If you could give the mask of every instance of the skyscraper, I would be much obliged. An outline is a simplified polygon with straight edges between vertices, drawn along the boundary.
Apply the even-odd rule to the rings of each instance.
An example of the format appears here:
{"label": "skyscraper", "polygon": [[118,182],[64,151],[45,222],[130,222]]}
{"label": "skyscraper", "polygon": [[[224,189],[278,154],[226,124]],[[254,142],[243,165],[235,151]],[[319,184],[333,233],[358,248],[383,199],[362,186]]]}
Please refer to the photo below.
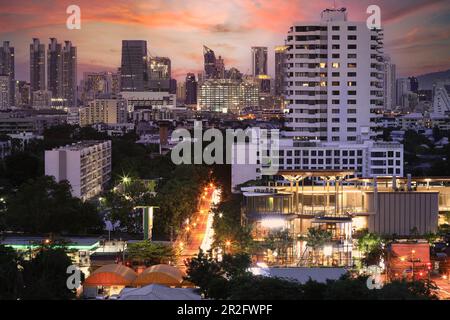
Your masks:
{"label": "skyscraper", "polygon": [[62,89],[62,98],[66,100],[68,108],[77,107],[77,50],[70,41],[66,41],[62,52],[63,56],[62,67],[62,82],[63,80]]}
{"label": "skyscraper", "polygon": [[286,50],[289,48],[286,46],[279,46],[275,47],[275,94],[276,96],[280,96],[284,94],[284,83],[285,79],[284,74],[284,65],[286,61]]}
{"label": "skyscraper", "polygon": [[267,47],[253,47],[251,48],[252,52],[252,75],[255,77],[259,75],[267,75],[268,73],[268,51]]}
{"label": "skyscraper", "polygon": [[5,110],[9,109],[11,105],[10,102],[10,77],[7,75],[0,75],[0,110]]}
{"label": "skyscraper", "polygon": [[321,21],[316,23],[297,23],[290,28],[286,40],[288,61],[285,71],[287,108],[289,112],[286,116],[287,135],[298,140],[319,140],[323,141],[356,143],[369,139],[375,135],[373,129],[383,106],[383,96],[382,33],[378,30],[367,28],[366,22],[348,22],[346,8],[324,10],[321,15]]}
{"label": "skyscraper", "polygon": [[216,59],[214,51],[209,48],[205,46],[204,47],[203,51],[204,59],[204,78],[203,80],[213,79],[217,78],[217,68]]}
{"label": "skyscraper", "polygon": [[417,78],[412,76],[413,77],[409,77],[411,92],[418,94],[419,87],[419,83]]}
{"label": "skyscraper", "polygon": [[62,102],[62,106],[70,108],[72,107],[76,107],[77,103],[77,51],[70,41],[65,41],[64,47],[54,38],[50,38],[47,54],[47,86],[48,90],[52,92],[52,98]]}
{"label": "skyscraper", "polygon": [[148,82],[147,89],[151,91],[158,92],[169,92],[171,88],[171,60],[166,57],[150,57],[148,61]]}
{"label": "skyscraper", "polygon": [[148,81],[148,72],[147,49],[147,42],[144,40],[123,40],[122,43],[121,70],[121,91],[145,91]]}
{"label": "skyscraper", "polygon": [[10,84],[9,87],[9,103],[11,106],[15,104],[15,72],[14,47],[10,47],[9,41],[4,41],[2,47],[0,47],[0,75],[5,75],[9,77]]}
{"label": "skyscraper", "polygon": [[62,62],[62,47],[60,43],[58,43],[56,38],[50,38],[50,42],[48,46],[47,55],[47,89],[51,92],[53,97],[62,97],[62,87],[63,83],[62,78],[63,74],[62,69],[63,69]]}
{"label": "skyscraper", "polygon": [[185,83],[186,96],[185,103],[189,105],[197,104],[197,82],[194,73],[188,73],[186,77],[186,85]]}
{"label": "skyscraper", "polygon": [[32,92],[37,91],[41,91],[46,89],[45,70],[46,66],[45,53],[45,45],[40,43],[39,39],[35,38],[34,37],[33,42],[30,46],[30,79],[31,95],[32,97]]}
{"label": "skyscraper", "polygon": [[220,55],[216,60],[216,64],[215,62],[216,68],[216,78],[221,79],[223,79],[225,76],[225,65],[224,60]]}

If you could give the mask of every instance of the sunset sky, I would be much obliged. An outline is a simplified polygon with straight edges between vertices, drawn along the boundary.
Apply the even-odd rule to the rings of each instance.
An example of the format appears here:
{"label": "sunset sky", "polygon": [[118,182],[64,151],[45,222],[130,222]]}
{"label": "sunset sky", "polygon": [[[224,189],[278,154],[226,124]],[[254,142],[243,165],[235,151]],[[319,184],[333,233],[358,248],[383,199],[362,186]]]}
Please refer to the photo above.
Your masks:
{"label": "sunset sky", "polygon": [[[250,46],[266,46],[270,48],[270,73],[273,73],[273,47],[283,43],[289,26],[295,21],[319,21],[321,9],[333,6],[333,1],[310,0],[98,0],[0,0],[0,41],[10,40],[16,51],[16,79],[29,80],[29,45],[33,37],[39,37],[47,46],[49,37],[56,37],[59,41],[70,40],[78,47],[78,77],[80,81],[83,71],[116,70],[120,63],[121,39],[142,39],[148,41],[149,52],[153,55],[166,56],[172,59],[173,76],[178,79],[184,78],[186,72],[202,70],[202,44],[206,45],[223,57],[227,68],[234,66],[245,73],[249,72],[251,60]],[[352,0],[342,1],[336,0],[336,7],[346,7],[349,12],[349,20],[366,21],[366,8],[371,4],[380,5],[385,38],[385,52],[391,55],[400,77],[450,69],[450,0]],[[75,3],[81,7],[81,30],[67,30],[66,25],[66,7]]]}

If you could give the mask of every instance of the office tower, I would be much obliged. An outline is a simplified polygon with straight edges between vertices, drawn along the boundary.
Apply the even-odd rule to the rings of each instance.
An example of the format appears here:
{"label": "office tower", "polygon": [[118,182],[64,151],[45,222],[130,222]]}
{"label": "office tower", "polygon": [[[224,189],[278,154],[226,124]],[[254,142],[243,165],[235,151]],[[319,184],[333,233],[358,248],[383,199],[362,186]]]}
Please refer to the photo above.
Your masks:
{"label": "office tower", "polygon": [[286,46],[279,46],[275,47],[275,94],[276,96],[280,96],[284,95],[284,84],[285,80],[284,73],[284,67],[286,60],[286,50],[289,48]]}
{"label": "office tower", "polygon": [[126,104],[122,103],[121,99],[96,99],[91,101],[84,107],[80,108],[79,115],[79,120],[80,126],[86,126],[96,124],[112,124],[127,123],[127,113]]}
{"label": "office tower", "polygon": [[31,93],[35,91],[42,90],[46,90],[46,66],[45,49],[45,45],[40,43],[39,39],[35,38],[34,37],[33,42],[30,46],[30,81]]}
{"label": "office tower", "polygon": [[149,62],[149,78],[152,80],[169,80],[171,77],[171,61],[169,58],[165,57],[150,57]]}
{"label": "office tower", "polygon": [[67,102],[67,107],[72,108],[77,107],[77,50],[70,41],[65,41],[65,44],[62,50],[62,93],[61,97]]}
{"label": "office tower", "polygon": [[396,65],[392,63],[389,56],[385,55],[384,58],[384,105],[386,110],[393,110],[396,105]]}
{"label": "office tower", "polygon": [[182,104],[186,103],[186,82],[179,82],[177,85],[176,99],[178,104]]}
{"label": "office tower", "polygon": [[62,88],[63,82],[62,78],[63,74],[62,69],[62,47],[60,43],[58,43],[56,38],[50,38],[50,42],[48,46],[47,55],[47,89],[52,92],[52,97],[57,98],[62,96]]}
{"label": "office tower", "polygon": [[72,188],[72,195],[83,200],[87,200],[99,194],[110,180],[111,170],[111,141],[83,141],[77,143],[45,151],[45,175],[53,176],[57,182],[67,180],[70,184]]}
{"label": "office tower", "polygon": [[0,75],[0,110],[6,110],[10,108],[11,107],[10,100],[10,76],[8,75]]}
{"label": "office tower", "polygon": [[217,78],[217,68],[216,59],[214,51],[209,48],[205,46],[204,46],[203,50],[204,60],[204,78],[203,80],[213,79]]}
{"label": "office tower", "polygon": [[148,81],[147,41],[143,40],[123,40],[122,43],[121,70],[121,91],[145,91]]}
{"label": "office tower", "polygon": [[419,83],[417,78],[412,76],[408,78],[410,82],[410,91],[414,93],[418,94],[419,87]]}
{"label": "office tower", "polygon": [[196,80],[195,75],[194,73],[188,73],[186,77],[185,87],[186,89],[186,96],[185,103],[188,105],[192,105],[197,104],[197,84]]}
{"label": "office tower", "polygon": [[322,12],[320,21],[316,23],[297,23],[290,28],[286,40],[288,61],[285,71],[287,108],[289,112],[286,117],[287,136],[300,140],[315,140],[356,143],[371,138],[374,134],[371,129],[375,126],[375,122],[383,107],[382,34],[380,30],[369,30],[365,22],[351,22],[347,20],[347,13],[345,8],[339,9],[327,9]]}
{"label": "office tower", "polygon": [[17,80],[16,82],[15,80],[15,106],[18,107],[27,107],[31,106],[31,96],[30,85],[29,83],[25,81],[21,81]]}
{"label": "office tower", "polygon": [[10,101],[9,102],[11,106],[15,106],[15,66],[14,51],[14,47],[11,47],[9,41],[4,41],[2,47],[0,47],[0,75],[5,75],[9,76],[10,81],[9,96]]}
{"label": "office tower", "polygon": [[82,88],[81,99],[84,104],[97,98],[104,98],[102,97],[114,98],[120,91],[120,73],[104,72],[85,72],[83,76],[81,87]]}
{"label": "office tower", "polygon": [[259,75],[267,75],[268,73],[268,51],[267,47],[253,47],[251,48],[252,52],[252,75],[255,77]]}
{"label": "office tower", "polygon": [[255,82],[249,81],[235,81],[227,79],[215,79],[213,80],[208,80],[201,84],[198,91],[198,105],[201,110],[207,111],[227,113],[229,112],[239,114],[241,110],[247,107],[255,108],[259,107],[259,87]]}

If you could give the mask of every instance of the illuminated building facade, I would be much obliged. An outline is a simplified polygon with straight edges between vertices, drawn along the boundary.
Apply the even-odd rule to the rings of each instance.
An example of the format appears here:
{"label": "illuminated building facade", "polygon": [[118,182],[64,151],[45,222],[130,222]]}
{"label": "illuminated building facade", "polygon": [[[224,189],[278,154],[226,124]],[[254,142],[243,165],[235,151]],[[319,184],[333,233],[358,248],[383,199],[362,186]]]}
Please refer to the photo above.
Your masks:
{"label": "illuminated building facade", "polygon": [[[279,172],[280,180],[275,180],[270,186],[253,186],[241,188],[244,199],[242,222],[252,227],[253,238],[258,241],[262,241],[282,230],[286,233],[288,244],[283,257],[279,256],[280,252],[276,253],[274,258],[274,252],[259,252],[259,258],[281,264],[298,265],[351,266],[353,262],[352,254],[353,248],[353,234],[364,229],[383,235],[409,236],[414,229],[420,234],[435,232],[438,226],[439,216],[450,209],[450,178],[346,178],[353,175],[353,171],[327,170],[288,170]],[[320,249],[308,246],[306,237],[311,228],[330,232],[331,236]]]}

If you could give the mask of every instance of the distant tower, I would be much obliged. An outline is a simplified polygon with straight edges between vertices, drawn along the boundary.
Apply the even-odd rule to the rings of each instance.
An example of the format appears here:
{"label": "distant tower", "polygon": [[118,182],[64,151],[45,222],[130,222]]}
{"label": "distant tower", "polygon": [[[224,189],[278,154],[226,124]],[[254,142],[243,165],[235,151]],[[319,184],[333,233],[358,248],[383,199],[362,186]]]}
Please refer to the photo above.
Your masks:
{"label": "distant tower", "polygon": [[62,51],[62,93],[61,95],[63,99],[65,99],[69,108],[76,107],[77,105],[77,49],[70,41],[66,41]]}
{"label": "distant tower", "polygon": [[189,105],[197,104],[197,82],[194,73],[188,73],[186,77],[186,96],[185,103]]}
{"label": "distant tower", "polygon": [[58,98],[62,98],[62,87],[63,83],[62,78],[63,74],[62,69],[63,68],[62,63],[62,47],[60,43],[58,43],[56,38],[50,38],[50,42],[48,46],[47,55],[47,89],[52,92],[52,97]]}
{"label": "distant tower", "polygon": [[282,96],[284,93],[284,83],[285,79],[284,74],[284,65],[286,61],[286,50],[289,48],[286,46],[277,46],[275,49],[275,95],[278,96]]}
{"label": "distant tower", "polygon": [[259,75],[267,75],[268,73],[268,51],[267,47],[252,47],[252,75],[255,77]]}
{"label": "distant tower", "polygon": [[204,57],[204,73],[205,75],[203,80],[212,79],[217,78],[217,68],[216,59],[214,51],[209,48],[205,46],[204,47],[203,53]]}
{"label": "distant tower", "polygon": [[121,70],[121,91],[144,91],[147,85],[148,81],[147,45],[146,40],[123,40],[122,43]]}
{"label": "distant tower", "polygon": [[0,47],[0,75],[4,75],[9,77],[9,105],[15,105],[15,68],[14,51],[14,47],[11,47],[9,41],[4,41],[2,47]]}

